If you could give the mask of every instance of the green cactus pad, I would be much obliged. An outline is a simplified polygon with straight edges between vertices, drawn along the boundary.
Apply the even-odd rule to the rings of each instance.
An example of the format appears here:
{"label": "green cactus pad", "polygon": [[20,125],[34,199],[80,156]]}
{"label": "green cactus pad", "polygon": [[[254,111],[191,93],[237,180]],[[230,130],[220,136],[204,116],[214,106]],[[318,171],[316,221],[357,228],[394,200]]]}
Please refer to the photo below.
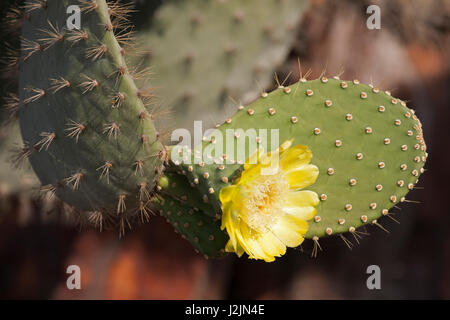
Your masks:
{"label": "green cactus pad", "polygon": [[220,216],[216,217],[211,217],[212,208],[208,208],[205,204],[198,203],[201,198],[198,193],[198,189],[190,186],[187,179],[182,175],[166,173],[164,180],[167,179],[167,183],[160,183],[165,185],[161,188],[159,193],[154,199],[153,204],[160,212],[163,217],[174,226],[175,230],[193,245],[195,249],[207,257],[221,257],[224,253],[223,249],[228,239],[227,234],[220,229]]}
{"label": "green cactus pad", "polygon": [[[26,1],[25,7],[29,17],[23,24],[22,34],[23,38],[20,71],[20,94],[21,106],[18,112],[23,139],[29,150],[30,162],[42,184],[52,186],[57,196],[65,202],[79,209],[124,214],[138,212],[147,194],[153,190],[162,172],[166,149],[158,140],[158,134],[142,101],[141,91],[137,88],[126,64],[121,39],[115,37],[114,31],[125,19],[122,8],[116,2],[109,5],[103,0],[82,1],[56,0],[38,1]],[[81,30],[67,30],[66,24],[68,5],[79,5],[81,9]]]}
{"label": "green cactus pad", "polygon": [[[279,143],[292,139],[294,145],[300,144],[308,146],[312,151],[311,163],[317,166],[320,171],[317,181],[307,189],[316,192],[321,199],[315,218],[309,222],[309,228],[306,238],[312,238],[348,232],[354,232],[355,228],[371,223],[376,223],[377,219],[389,213],[389,209],[401,202],[418,181],[427,157],[426,148],[423,138],[421,125],[413,110],[409,109],[404,102],[372,86],[361,84],[357,81],[344,81],[324,78],[311,81],[303,80],[289,87],[282,87],[269,94],[264,93],[260,99],[237,112],[235,116],[217,128],[225,136],[226,129],[279,129]],[[216,213],[221,213],[221,206],[218,198],[221,188],[233,183],[233,178],[239,176],[242,165],[238,163],[212,164],[180,164],[181,170],[185,170],[191,183],[195,178],[199,180],[198,188],[203,195],[207,196]],[[268,150],[273,149],[269,136],[256,137],[262,147],[266,144]],[[218,150],[217,162],[223,162],[227,143],[234,140],[225,139],[223,150]],[[202,144],[203,148],[214,147],[214,137],[209,137]],[[245,157],[255,151],[259,144],[255,143],[252,148],[248,142]],[[235,139],[235,151],[238,140],[247,138],[243,134]],[[193,166],[192,170],[186,170],[188,166]]]}
{"label": "green cactus pad", "polygon": [[262,2],[258,0],[229,0],[225,1],[209,0],[185,0],[181,1],[167,1],[157,12],[152,26],[139,32],[139,39],[142,44],[141,49],[149,53],[143,65],[152,67],[154,75],[152,82],[157,89],[157,94],[166,105],[174,109],[175,115],[182,114],[173,121],[176,126],[192,129],[193,120],[213,121],[219,123],[232,114],[232,108],[239,103],[246,103],[257,97],[258,92],[254,90],[256,85],[265,88],[272,84],[274,72],[283,61],[296,37],[296,31],[307,1],[303,0],[270,0]]}
{"label": "green cactus pad", "polygon": [[[166,195],[176,199],[181,203],[185,203],[189,206],[194,208],[194,210],[201,210],[205,214],[211,217],[215,217],[220,219],[220,217],[211,206],[208,199],[202,195],[197,187],[197,180],[193,183],[189,183],[185,176],[187,172],[175,170],[173,167],[168,167],[163,177],[160,179],[158,187],[159,194]],[[190,170],[191,166],[187,169]]]}

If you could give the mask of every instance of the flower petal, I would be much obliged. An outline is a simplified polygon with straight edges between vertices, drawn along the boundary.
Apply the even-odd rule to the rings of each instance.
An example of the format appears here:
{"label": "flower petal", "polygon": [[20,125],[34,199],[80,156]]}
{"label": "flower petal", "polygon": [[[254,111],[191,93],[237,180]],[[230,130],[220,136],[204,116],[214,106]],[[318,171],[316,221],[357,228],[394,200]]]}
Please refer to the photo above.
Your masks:
{"label": "flower petal", "polygon": [[310,149],[303,145],[297,145],[281,153],[280,158],[280,164],[283,170],[288,171],[294,168],[309,164],[312,157],[312,153]]}
{"label": "flower petal", "polygon": [[[234,184],[223,188],[219,195],[222,206],[222,230],[226,229],[230,238],[225,248],[226,252],[234,252],[240,257],[245,251],[251,259],[261,259],[267,262],[271,262],[286,252],[286,247],[296,247],[301,244],[308,229],[307,221],[313,218],[316,213],[316,207],[319,203],[319,199],[316,193],[312,191],[298,190],[314,183],[318,177],[319,171],[317,167],[309,163],[312,156],[311,150],[305,146],[299,145],[292,147],[292,139],[284,143],[270,153],[264,154],[262,149],[252,154],[245,163],[243,172],[239,178],[234,180]],[[267,175],[262,169],[271,168],[275,165],[280,165],[281,170]],[[270,216],[258,216],[262,214]]]}
{"label": "flower petal", "polygon": [[301,207],[312,206],[316,206],[320,203],[317,193],[307,190],[304,190],[300,191],[292,191],[286,194],[285,196],[285,200],[287,204],[287,206],[296,206]]}
{"label": "flower petal", "polygon": [[244,250],[237,241],[235,245],[230,241],[228,241],[225,247],[225,251],[230,253],[233,252],[237,254],[239,258],[240,257],[241,257],[245,251]]}
{"label": "flower petal", "polygon": [[279,257],[285,254],[286,250],[286,246],[271,232],[267,232],[258,237],[258,241],[260,245],[266,253],[268,255],[269,255],[273,257]]}
{"label": "flower petal", "polygon": [[277,238],[288,247],[296,247],[302,243],[304,239],[303,236],[307,231],[308,227],[308,223],[304,220],[295,217],[291,215],[285,215],[279,219],[276,224],[272,227],[272,231]]}
{"label": "flower petal", "polygon": [[241,223],[240,228],[243,240],[242,245],[245,251],[249,254],[250,258],[267,260],[272,261],[274,257],[271,257],[265,253],[260,244],[255,238],[260,234],[252,235],[252,229],[245,223]]}
{"label": "flower petal", "polygon": [[294,206],[290,207],[283,207],[283,211],[287,214],[289,214],[306,221],[312,219],[315,215],[317,211],[315,207],[309,206],[303,207]]}
{"label": "flower petal", "polygon": [[228,202],[224,205],[223,209],[221,229],[222,230],[226,229],[229,236],[229,240],[227,244],[227,247],[234,248],[236,251],[239,246],[238,243],[238,237],[236,233],[237,232],[239,232],[238,227],[239,221],[236,221],[235,216],[233,216],[233,204],[232,202]]}
{"label": "flower petal", "polygon": [[236,190],[236,186],[235,185],[231,185],[225,187],[220,190],[219,199],[220,200],[222,204],[224,204],[231,201],[233,195]]}
{"label": "flower petal", "polygon": [[313,184],[316,180],[319,174],[319,169],[314,165],[309,164],[304,166],[298,167],[287,172],[286,177],[291,189],[301,189]]}

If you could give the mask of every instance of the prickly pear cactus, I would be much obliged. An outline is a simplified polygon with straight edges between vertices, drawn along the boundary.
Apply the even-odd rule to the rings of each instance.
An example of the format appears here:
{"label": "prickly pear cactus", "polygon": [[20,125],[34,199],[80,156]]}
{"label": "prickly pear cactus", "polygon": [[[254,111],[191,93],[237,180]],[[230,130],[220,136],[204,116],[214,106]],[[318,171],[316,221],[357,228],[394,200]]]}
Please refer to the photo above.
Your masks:
{"label": "prickly pear cactus", "polygon": [[[247,253],[250,258],[272,261],[285,253],[287,247],[297,247],[305,238],[314,240],[316,251],[321,237],[351,233],[358,239],[357,228],[369,224],[378,225],[377,219],[388,214],[392,207],[406,200],[406,195],[416,184],[427,159],[421,124],[412,110],[388,92],[353,81],[322,78],[311,81],[303,80],[289,87],[281,87],[269,94],[264,92],[258,100],[246,107],[239,104],[237,114],[227,120],[192,150],[178,145],[166,150],[153,123],[154,114],[146,111],[146,103],[152,103],[153,91],[139,89],[134,82],[144,74],[128,67],[125,58],[131,51],[123,46],[130,36],[126,31],[128,6],[97,0],[30,0],[25,3],[20,64],[20,95],[8,104],[10,111],[19,118],[24,145],[16,157],[16,165],[28,158],[45,190],[81,211],[91,211],[83,217],[98,226],[120,219],[121,232],[132,218],[139,217],[143,222],[149,218],[150,203],[200,252],[208,257],[222,256],[224,252]],[[198,1],[169,3],[160,13],[159,28],[148,38],[154,52],[151,60],[158,66],[157,74],[171,77],[172,83],[165,83],[163,97],[183,110],[186,122],[198,116],[189,105],[197,105],[204,110],[210,106],[223,106],[225,96],[238,96],[250,86],[255,75],[262,83],[285,50],[303,3],[296,1],[275,1],[257,6],[255,1]],[[81,29],[67,30],[67,7],[73,4],[81,7]],[[189,42],[188,50],[176,48],[181,40]],[[194,51],[201,46],[207,47],[201,55]],[[276,172],[262,173],[276,164]],[[172,14],[183,12],[177,19],[171,19]],[[281,20],[276,22],[272,16],[274,11]]]}
{"label": "prickly pear cactus", "polygon": [[[127,51],[123,49],[124,42],[129,36],[125,33],[115,36],[122,28],[127,18],[127,8],[116,2],[108,4],[105,0],[34,0],[26,2],[25,7],[28,19],[23,23],[22,55],[20,65],[20,101],[18,113],[24,144],[22,156],[28,157],[35,172],[46,189],[54,193],[62,200],[80,210],[109,213],[125,218],[136,213],[146,214],[149,198],[162,172],[165,155],[165,150],[143,102],[148,100],[148,94],[135,85],[131,72],[125,61]],[[78,5],[81,10],[81,29],[66,29],[67,9],[71,5]]]}
{"label": "prickly pear cactus", "polygon": [[[362,84],[357,81],[345,81],[323,78],[310,81],[303,80],[289,87],[282,87],[269,94],[263,93],[261,98],[246,107],[240,107],[236,115],[226,121],[202,143],[202,149],[187,150],[191,163],[174,162],[187,177],[190,183],[198,188],[202,197],[213,209],[215,214],[223,214],[227,207],[222,200],[231,198],[228,187],[241,183],[243,179],[253,179],[256,171],[243,162],[261,146],[273,153],[284,141],[287,148],[292,145],[293,152],[290,161],[301,163],[290,179],[294,186],[317,194],[310,197],[309,218],[304,236],[318,243],[319,238],[349,232],[358,237],[357,228],[369,224],[377,224],[380,217],[388,215],[391,208],[404,201],[407,194],[416,184],[427,159],[426,146],[423,138],[421,124],[413,110],[409,109],[404,102],[372,86]],[[236,160],[238,141],[246,141],[245,157]],[[270,187],[267,192],[258,188],[258,201],[264,198],[263,205],[270,203]],[[231,218],[239,220],[240,207],[234,204]],[[178,148],[171,153],[173,158],[183,150]],[[279,129],[278,134],[270,134],[272,129]],[[256,135],[248,134],[255,128]],[[308,180],[310,184],[303,184],[302,180]]]}
{"label": "prickly pear cactus", "polygon": [[270,0],[262,2],[258,0],[229,0],[225,1],[211,0],[184,0],[182,1],[168,1],[157,11],[155,21],[147,31],[141,30],[138,37],[142,45],[140,49],[148,53],[148,59],[144,60],[144,66],[151,67],[154,74],[152,82],[157,89],[156,93],[164,104],[170,107],[175,111],[171,121],[177,127],[191,128],[194,120],[212,121],[219,123],[232,114],[233,107],[240,102],[246,103],[257,97],[258,93],[255,89],[259,86],[261,90],[272,84],[275,70],[284,60],[296,36],[296,30],[307,2],[303,0]]}

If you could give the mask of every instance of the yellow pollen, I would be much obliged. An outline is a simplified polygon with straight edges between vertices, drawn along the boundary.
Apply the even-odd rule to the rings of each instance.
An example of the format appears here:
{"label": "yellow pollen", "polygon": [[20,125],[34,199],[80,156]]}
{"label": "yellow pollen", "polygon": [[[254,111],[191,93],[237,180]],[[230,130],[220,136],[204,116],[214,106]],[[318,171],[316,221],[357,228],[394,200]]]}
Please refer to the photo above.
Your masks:
{"label": "yellow pollen", "polygon": [[248,225],[259,232],[266,232],[270,231],[270,227],[275,223],[279,215],[283,214],[281,210],[283,203],[283,197],[284,193],[289,191],[289,185],[281,172],[280,174],[269,176],[261,176],[261,181],[247,188],[243,189],[243,193],[244,205],[248,214],[246,218]]}

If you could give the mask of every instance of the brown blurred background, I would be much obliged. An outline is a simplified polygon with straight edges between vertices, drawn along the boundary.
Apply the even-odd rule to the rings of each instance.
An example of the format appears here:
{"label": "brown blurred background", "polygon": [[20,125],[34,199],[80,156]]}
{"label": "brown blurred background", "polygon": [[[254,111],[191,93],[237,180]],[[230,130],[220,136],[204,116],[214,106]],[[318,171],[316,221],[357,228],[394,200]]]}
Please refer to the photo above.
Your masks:
{"label": "brown blurred background", "polygon": [[[42,203],[18,195],[11,196],[0,205],[2,220],[0,224],[0,299],[223,299],[383,299],[450,298],[450,213],[446,201],[450,191],[450,142],[449,126],[450,116],[450,1],[430,0],[343,1],[315,0],[311,4],[302,23],[297,42],[284,66],[278,72],[280,79],[292,72],[289,82],[299,80],[297,57],[301,60],[303,72],[312,69],[311,78],[317,78],[325,69],[328,76],[343,73],[342,78],[370,82],[409,102],[422,120],[425,138],[430,155],[418,189],[412,191],[408,198],[421,203],[403,203],[394,215],[400,224],[386,217],[380,221],[390,234],[374,226],[366,230],[369,234],[350,250],[339,237],[321,240],[322,250],[316,259],[310,258],[311,246],[308,241],[301,249],[291,250],[282,258],[270,264],[229,256],[221,260],[206,260],[195,252],[187,242],[173,232],[173,228],[160,217],[153,217],[149,224],[138,227],[119,240],[116,232],[98,232],[74,228],[42,217]],[[72,264],[80,265],[82,273],[82,290],[69,291],[66,287],[66,267]],[[366,286],[366,268],[373,263],[381,268],[381,290],[368,290]],[[366,26],[368,4],[379,4],[381,8],[381,30],[368,30]]]}

